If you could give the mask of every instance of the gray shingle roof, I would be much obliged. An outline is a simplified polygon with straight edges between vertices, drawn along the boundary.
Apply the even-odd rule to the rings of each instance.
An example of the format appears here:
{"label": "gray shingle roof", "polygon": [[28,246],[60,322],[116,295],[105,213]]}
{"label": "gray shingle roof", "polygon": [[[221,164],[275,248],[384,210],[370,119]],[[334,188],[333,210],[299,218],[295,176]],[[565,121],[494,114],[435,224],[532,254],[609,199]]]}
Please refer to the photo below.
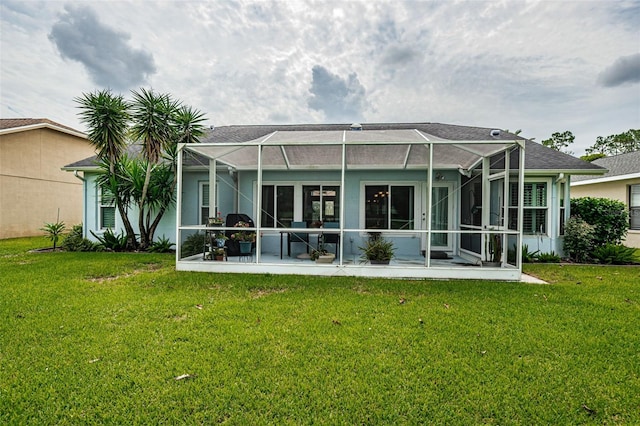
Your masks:
{"label": "gray shingle roof", "polygon": [[575,182],[603,178],[627,175],[636,173],[640,173],[640,151],[637,151],[629,153],[616,155],[617,156],[606,157],[595,160],[592,163],[609,170],[604,175],[595,177],[591,176],[574,176],[571,181]]}
{"label": "gray shingle roof", "polygon": [[[503,131],[498,135],[492,135],[493,128],[476,127],[434,123],[362,123],[363,130],[418,130],[437,139],[460,141],[504,140],[509,141],[525,139],[514,134]],[[209,129],[201,139],[204,143],[227,142],[246,142],[255,140],[275,132],[326,131],[342,131],[350,129],[351,124],[302,124],[298,125],[239,125],[225,126]],[[529,170],[552,171],[562,171],[568,173],[579,171],[592,174],[605,171],[599,166],[551,149],[532,141],[526,140],[525,168]],[[95,156],[70,164],[64,168],[70,169],[91,167],[95,165]],[[193,158],[194,162],[186,160],[185,164],[208,164],[203,159]]]}

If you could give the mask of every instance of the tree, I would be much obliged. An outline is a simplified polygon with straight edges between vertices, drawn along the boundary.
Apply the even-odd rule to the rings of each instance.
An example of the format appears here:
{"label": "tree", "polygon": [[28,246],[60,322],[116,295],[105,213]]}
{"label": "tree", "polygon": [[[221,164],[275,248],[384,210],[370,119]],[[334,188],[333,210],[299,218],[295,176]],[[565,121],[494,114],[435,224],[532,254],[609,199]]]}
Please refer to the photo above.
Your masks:
{"label": "tree", "polygon": [[580,159],[584,160],[582,161],[592,162],[598,159],[606,157],[606,155],[601,153],[596,153],[594,154],[590,154],[581,156]]}
{"label": "tree", "polygon": [[553,133],[550,138],[542,141],[542,144],[545,146],[560,152],[563,152],[568,154],[573,155],[572,151],[567,150],[568,146],[574,142],[575,138],[571,131],[566,131],[561,133],[557,132]]}
{"label": "tree", "polygon": [[146,163],[146,173],[140,197],[137,201],[139,209],[139,222],[141,247],[146,249],[152,242],[153,235],[150,235],[151,218],[153,207],[147,200],[147,196],[153,168],[160,160],[163,152],[169,144],[174,134],[175,118],[179,104],[172,99],[169,94],[157,94],[151,90],[142,89],[138,92],[133,91],[131,138],[142,143],[142,156]]}
{"label": "tree", "polygon": [[607,155],[615,155],[632,152],[640,150],[640,129],[631,129],[626,132],[619,134],[607,136],[606,139],[598,135],[595,144],[585,150],[587,154],[594,154],[599,153]]}
{"label": "tree", "polygon": [[174,194],[177,182],[177,147],[179,143],[196,143],[204,132],[204,114],[175,100],[168,94],[160,94],[142,89],[138,92],[133,91],[131,137],[142,144],[142,157],[146,171],[143,185],[141,191],[136,193],[135,201],[139,208],[139,222],[141,246],[146,249],[153,241],[153,237],[159,223],[166,210],[174,201]]}
{"label": "tree", "polygon": [[97,158],[108,173],[109,179],[105,183],[114,195],[119,213],[122,219],[127,237],[127,249],[134,249],[138,247],[135,233],[127,215],[127,206],[123,198],[119,193],[116,178],[116,167],[127,147],[127,137],[130,104],[120,95],[114,95],[109,89],[86,94],[74,99],[79,105],[80,110],[80,120],[89,128],[88,139],[97,148]]}
{"label": "tree", "polygon": [[[204,132],[204,114],[188,106],[183,106],[167,94],[159,94],[143,88],[138,92],[132,91],[133,100],[127,103],[122,96],[116,96],[107,91],[86,95],[76,99],[82,109],[81,116],[90,129],[89,137],[97,147],[100,166],[103,172],[97,181],[101,187],[109,189],[115,198],[130,244],[127,249],[137,248],[136,236],[127,214],[133,203],[138,209],[138,225],[140,237],[140,248],[145,249],[152,244],[155,231],[166,209],[175,201],[174,195],[177,182],[177,143],[199,142],[199,138]],[[125,153],[129,143],[141,143],[142,149],[139,157],[130,157]]]}

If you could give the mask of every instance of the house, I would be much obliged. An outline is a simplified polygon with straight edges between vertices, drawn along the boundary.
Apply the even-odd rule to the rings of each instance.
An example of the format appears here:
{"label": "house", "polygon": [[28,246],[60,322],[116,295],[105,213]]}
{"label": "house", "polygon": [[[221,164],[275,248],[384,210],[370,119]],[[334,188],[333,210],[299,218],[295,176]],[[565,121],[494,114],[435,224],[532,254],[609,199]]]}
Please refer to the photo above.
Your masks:
{"label": "house", "polygon": [[22,119],[0,119],[0,238],[7,238],[42,235],[40,229],[46,223],[64,221],[68,226],[82,222],[83,202],[83,186],[81,180],[60,170],[63,166],[76,159],[91,155],[95,151],[83,133],[74,129],[46,119],[20,118]]}
{"label": "house", "polygon": [[594,197],[614,199],[623,202],[628,207],[630,215],[629,231],[623,244],[632,247],[640,248],[640,151],[628,153],[594,160],[593,164],[600,166],[608,170],[604,175],[596,176],[573,176],[571,183],[571,196],[575,198],[582,197]]}
{"label": "house", "polygon": [[[477,278],[519,280],[521,275],[520,256],[523,243],[542,252],[562,252],[562,226],[568,215],[569,184],[571,174],[603,174],[603,168],[497,129],[429,123],[377,123],[367,124],[229,126],[210,129],[200,144],[180,145],[176,213],[166,217],[158,233],[177,236],[177,270],[437,278]],[[228,257],[226,262],[211,261],[202,252],[214,243],[206,242],[201,253],[182,255],[181,243],[196,234],[210,236],[223,232],[229,236],[238,230],[229,223],[219,228],[206,225],[210,216],[227,217],[238,212],[253,220],[250,230],[258,234],[249,256]],[[97,170],[91,158],[65,167],[69,170],[84,171],[88,195],[86,224],[98,231],[106,225],[98,219],[111,207],[102,205],[94,183]],[[372,234],[381,235],[395,245],[395,257],[387,267],[378,267],[362,261],[360,249]],[[320,237],[331,234],[338,243],[330,247],[337,255],[333,264],[319,265],[308,260],[308,251],[317,246]],[[496,261],[492,267],[486,266],[488,260]]]}

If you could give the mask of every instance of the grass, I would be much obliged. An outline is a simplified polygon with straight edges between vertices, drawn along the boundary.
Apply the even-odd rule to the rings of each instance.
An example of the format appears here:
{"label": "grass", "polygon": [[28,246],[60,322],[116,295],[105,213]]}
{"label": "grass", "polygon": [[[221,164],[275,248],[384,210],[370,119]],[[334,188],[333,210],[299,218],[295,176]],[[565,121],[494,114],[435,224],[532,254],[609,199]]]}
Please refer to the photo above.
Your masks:
{"label": "grass", "polygon": [[640,292],[638,267],[525,265],[526,271],[553,284],[549,285],[471,281],[407,281],[375,279],[213,274],[174,272],[172,255],[103,253],[27,253],[28,249],[44,245],[42,239],[0,240],[0,424],[67,424],[90,423],[123,424],[502,424],[640,424],[640,363]]}

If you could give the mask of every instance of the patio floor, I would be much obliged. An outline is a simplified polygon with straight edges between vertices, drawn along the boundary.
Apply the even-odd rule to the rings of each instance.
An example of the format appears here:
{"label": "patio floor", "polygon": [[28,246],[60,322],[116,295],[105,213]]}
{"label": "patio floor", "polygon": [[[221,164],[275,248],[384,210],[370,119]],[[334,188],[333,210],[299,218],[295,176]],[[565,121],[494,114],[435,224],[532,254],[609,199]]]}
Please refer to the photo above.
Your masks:
{"label": "patio floor", "polygon": [[177,263],[177,270],[208,272],[251,273],[278,273],[300,275],[353,276],[396,278],[413,278],[458,279],[490,279],[512,281],[521,281],[521,272],[511,264],[501,268],[483,268],[480,263],[473,263],[461,257],[455,256],[449,259],[431,259],[431,265],[428,269],[424,265],[425,259],[421,256],[402,256],[392,259],[389,265],[372,265],[368,263],[362,263],[358,255],[346,254],[342,265],[337,258],[332,264],[317,264],[304,255],[292,257],[285,256],[280,260],[280,253],[262,253],[260,257],[260,264],[256,262],[255,253],[250,256],[230,256],[227,261],[220,261],[204,260],[202,254],[195,255],[181,259]]}

